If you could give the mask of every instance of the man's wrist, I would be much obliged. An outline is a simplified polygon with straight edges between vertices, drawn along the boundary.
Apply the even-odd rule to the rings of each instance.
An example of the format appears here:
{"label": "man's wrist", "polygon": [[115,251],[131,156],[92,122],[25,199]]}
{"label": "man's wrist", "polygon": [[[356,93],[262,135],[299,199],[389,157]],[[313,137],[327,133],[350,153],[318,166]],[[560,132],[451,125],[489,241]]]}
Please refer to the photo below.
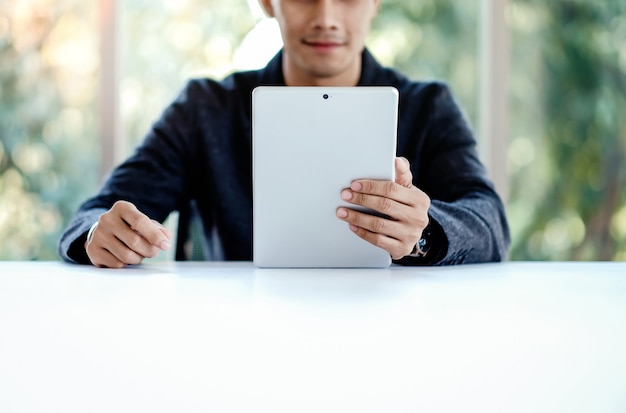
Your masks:
{"label": "man's wrist", "polygon": [[[411,254],[396,262],[403,265],[436,265],[444,259],[447,253],[449,247],[449,243],[446,235],[440,224],[433,218],[429,215],[429,223],[420,236],[421,246],[419,241],[415,247]],[[421,248],[422,254],[418,253]]]}
{"label": "man's wrist", "polygon": [[425,258],[428,254],[431,249],[432,245],[432,236],[430,224],[422,231],[421,236],[417,243],[416,243],[408,257],[419,258]]}
{"label": "man's wrist", "polygon": [[86,250],[87,245],[90,243],[93,237],[94,232],[98,225],[98,222],[95,222],[90,228],[87,234],[84,245]]}

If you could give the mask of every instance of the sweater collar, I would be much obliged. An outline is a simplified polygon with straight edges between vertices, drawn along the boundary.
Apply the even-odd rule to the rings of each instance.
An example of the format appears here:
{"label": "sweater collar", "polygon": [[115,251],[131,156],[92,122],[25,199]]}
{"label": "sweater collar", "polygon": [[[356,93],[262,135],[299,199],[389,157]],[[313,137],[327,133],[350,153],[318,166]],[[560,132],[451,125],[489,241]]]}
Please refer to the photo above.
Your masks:
{"label": "sweater collar", "polygon": [[[362,68],[359,80],[356,86],[382,85],[383,81],[382,77],[384,69],[376,60],[366,47],[362,53]],[[266,86],[286,86],[282,66],[283,52],[282,48],[270,61],[265,68],[259,72],[259,84]]]}

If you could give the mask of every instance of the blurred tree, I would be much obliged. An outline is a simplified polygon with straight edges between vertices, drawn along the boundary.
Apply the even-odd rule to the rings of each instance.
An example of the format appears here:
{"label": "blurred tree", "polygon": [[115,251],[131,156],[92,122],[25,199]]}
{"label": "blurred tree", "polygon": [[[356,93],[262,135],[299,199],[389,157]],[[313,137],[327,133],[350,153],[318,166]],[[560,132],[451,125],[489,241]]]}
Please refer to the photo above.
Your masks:
{"label": "blurred tree", "polygon": [[2,1],[0,8],[0,259],[55,259],[57,240],[65,218],[74,210],[79,198],[95,185],[97,172],[94,168],[96,141],[94,122],[94,88],[96,83],[97,55],[93,20],[95,16],[93,6],[68,0],[53,3],[37,1]]}
{"label": "blurred tree", "polygon": [[174,98],[189,78],[207,76],[220,79],[233,70],[234,53],[246,34],[253,28],[255,21],[247,0],[170,1],[166,0],[126,0],[121,3],[121,37],[123,45],[122,59],[123,69],[120,87],[122,103],[123,126],[126,136],[128,154],[147,132],[151,124]]}
{"label": "blurred tree", "polygon": [[597,1],[563,0],[544,2],[533,0],[517,0],[513,16],[515,77],[518,83],[514,87],[514,138],[511,144],[511,164],[517,167],[511,178],[510,218],[514,227],[513,259],[550,260],[599,260],[626,259],[626,121],[621,114],[626,113],[626,3],[610,0]]}
{"label": "blurred tree", "polygon": [[395,0],[384,0],[381,5],[380,13],[374,22],[368,45],[381,63],[398,69],[411,78],[417,80],[426,80],[435,79],[447,82],[453,90],[463,109],[467,112],[470,122],[475,126],[477,121],[478,67],[478,48],[480,4],[482,0],[469,0],[461,2],[452,0],[421,0],[417,1]]}

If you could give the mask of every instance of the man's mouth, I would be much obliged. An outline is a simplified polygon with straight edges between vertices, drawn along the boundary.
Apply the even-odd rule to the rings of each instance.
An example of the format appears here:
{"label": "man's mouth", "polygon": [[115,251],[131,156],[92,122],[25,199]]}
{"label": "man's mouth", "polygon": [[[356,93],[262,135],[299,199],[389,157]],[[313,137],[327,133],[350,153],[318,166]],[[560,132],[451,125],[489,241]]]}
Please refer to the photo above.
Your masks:
{"label": "man's mouth", "polygon": [[346,43],[334,40],[325,40],[307,39],[303,39],[303,43],[319,52],[329,52],[337,49]]}

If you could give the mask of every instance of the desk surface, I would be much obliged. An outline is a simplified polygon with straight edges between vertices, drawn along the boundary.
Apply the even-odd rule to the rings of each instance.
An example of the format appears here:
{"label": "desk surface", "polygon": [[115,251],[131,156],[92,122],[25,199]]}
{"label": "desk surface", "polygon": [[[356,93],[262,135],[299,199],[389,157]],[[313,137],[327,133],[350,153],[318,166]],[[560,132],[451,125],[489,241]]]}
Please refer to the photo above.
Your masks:
{"label": "desk surface", "polygon": [[30,263],[4,262],[0,264],[0,412],[441,412],[626,412],[626,263],[512,263],[441,268],[393,268],[386,270],[259,270],[246,263],[156,263],[123,270],[107,270],[49,262]]}

